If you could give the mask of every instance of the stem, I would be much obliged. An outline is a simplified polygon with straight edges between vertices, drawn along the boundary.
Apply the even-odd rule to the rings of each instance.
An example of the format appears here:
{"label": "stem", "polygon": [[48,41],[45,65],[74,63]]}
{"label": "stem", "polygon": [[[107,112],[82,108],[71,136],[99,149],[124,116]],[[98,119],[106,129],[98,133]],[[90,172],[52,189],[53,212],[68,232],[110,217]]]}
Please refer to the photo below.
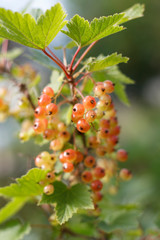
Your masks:
{"label": "stem", "polygon": [[44,50],[42,50],[44,53],[46,55],[51,59],[62,69],[65,74],[67,78],[67,79],[71,79],[71,76],[68,74],[64,65],[62,65],[55,59]]}
{"label": "stem", "polygon": [[7,39],[5,40],[4,41],[2,45],[1,53],[7,53],[8,45],[8,40]]}
{"label": "stem", "polygon": [[66,48],[63,48],[63,60],[64,66],[67,66],[67,62],[66,53]]}
{"label": "stem", "polygon": [[69,71],[72,72],[72,67],[76,57],[81,49],[81,47],[79,46],[76,51],[74,55],[70,64]]}
{"label": "stem", "polygon": [[84,52],[79,59],[73,68],[72,72],[73,71],[74,72],[79,65],[80,63],[90,50],[97,42],[99,40],[96,41],[89,45],[89,46]]}
{"label": "stem", "polygon": [[64,82],[61,86],[55,97],[54,101],[56,104],[57,97],[60,95],[63,88],[66,83]]}
{"label": "stem", "polygon": [[59,58],[53,53],[49,47],[47,47],[47,49],[50,53],[57,61],[58,62],[63,66],[65,67]]}
{"label": "stem", "polygon": [[75,89],[82,98],[83,100],[84,98],[84,97],[80,90],[76,88]]}
{"label": "stem", "polygon": [[83,80],[87,75],[88,77],[90,73],[85,73],[75,84],[76,87],[79,83],[79,81],[80,83],[82,79]]}

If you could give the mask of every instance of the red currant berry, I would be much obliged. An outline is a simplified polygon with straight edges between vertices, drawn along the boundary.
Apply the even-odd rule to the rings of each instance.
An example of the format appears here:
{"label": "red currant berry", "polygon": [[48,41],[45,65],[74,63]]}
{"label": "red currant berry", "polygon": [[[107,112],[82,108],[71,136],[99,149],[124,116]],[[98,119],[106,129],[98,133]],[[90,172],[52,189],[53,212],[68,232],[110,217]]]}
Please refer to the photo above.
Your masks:
{"label": "red currant berry", "polygon": [[59,122],[57,128],[58,126],[58,130],[61,131],[65,131],[67,127],[66,128],[66,124],[62,122]]}
{"label": "red currant berry", "polygon": [[43,90],[43,94],[46,94],[47,95],[51,98],[53,98],[54,94],[54,92],[52,88],[47,86],[47,88],[46,86]]}
{"label": "red currant berry", "polygon": [[48,172],[46,176],[46,179],[48,183],[52,183],[55,179],[55,175],[54,172]]}
{"label": "red currant berry", "polygon": [[40,107],[40,106],[36,108],[35,111],[35,115],[34,113],[35,117],[36,118],[37,118],[41,119],[46,117],[46,109],[44,107]]}
{"label": "red currant berry", "polygon": [[96,148],[96,154],[99,156],[104,156],[107,152],[107,148],[104,146],[100,146]]}
{"label": "red currant berry", "polygon": [[63,157],[65,161],[74,161],[76,159],[77,155],[75,150],[71,149],[68,149],[63,152]]}
{"label": "red currant berry", "polygon": [[60,140],[62,139],[55,139],[51,141],[50,145],[50,149],[52,149],[54,151],[58,151],[62,149],[64,145],[63,141]]}
{"label": "red currant berry", "polygon": [[95,165],[96,161],[94,157],[92,156],[87,156],[84,160],[84,165],[87,167],[91,168]]}
{"label": "red currant berry", "polygon": [[90,147],[93,148],[94,148],[98,147],[99,143],[96,136],[92,136],[88,138],[88,142]]}
{"label": "red currant berry", "polygon": [[109,137],[109,129],[107,128],[101,128],[100,131],[99,135],[100,133],[100,138],[101,138],[105,139]]}
{"label": "red currant berry", "polygon": [[94,192],[93,197],[93,202],[96,203],[101,201],[103,197],[102,193],[100,192]]}
{"label": "red currant berry", "polygon": [[63,164],[63,171],[65,172],[69,172],[73,171],[74,167],[74,165],[70,162],[66,162],[64,163]]}
{"label": "red currant berry", "polygon": [[101,101],[98,101],[97,105],[97,109],[100,111],[104,111],[108,110],[109,104],[109,103],[104,100],[99,100]]}
{"label": "red currant berry", "polygon": [[99,180],[95,180],[91,183],[91,187],[92,191],[97,192],[101,190],[103,186],[102,182]]}
{"label": "red currant berry", "polygon": [[67,131],[63,131],[58,134],[58,135],[63,142],[68,142],[71,136],[69,132]]}
{"label": "red currant berry", "polygon": [[118,121],[117,117],[111,117],[110,120],[110,127],[113,128],[117,126],[118,122]]}
{"label": "red currant berry", "polygon": [[82,117],[85,111],[85,109],[83,105],[83,104],[78,103],[74,105],[73,110],[73,114],[76,116],[81,116]]}
{"label": "red currant berry", "polygon": [[48,104],[46,107],[46,111],[48,115],[54,115],[58,112],[58,108],[56,104],[52,103]]}
{"label": "red currant berry", "polygon": [[51,103],[51,99],[48,95],[44,94],[40,96],[38,100],[38,105],[42,107],[44,107],[50,103]]}
{"label": "red currant berry", "polygon": [[64,152],[63,152],[59,155],[59,159],[61,163],[65,163],[66,161],[66,159],[64,157]]}
{"label": "red currant berry", "polygon": [[120,133],[120,128],[121,130],[120,126],[115,126],[114,128],[110,129],[110,135],[119,135]]}
{"label": "red currant berry", "polygon": [[80,119],[77,123],[77,129],[78,131],[83,133],[87,132],[90,128],[90,126],[88,122],[84,119]]}
{"label": "red currant berry", "polygon": [[35,119],[34,126],[34,130],[36,133],[40,133],[44,132],[47,126],[47,119]]}
{"label": "red currant berry", "polygon": [[130,170],[123,168],[125,169],[121,169],[119,175],[122,180],[126,181],[131,179],[132,178],[132,174]]}
{"label": "red currant berry", "polygon": [[76,116],[76,115],[72,113],[71,118],[74,123],[76,123],[83,117],[79,116]]}
{"label": "red currant berry", "polygon": [[76,159],[76,163],[82,162],[84,157],[82,153],[80,151],[76,151],[76,155],[77,155]]}
{"label": "red currant berry", "polygon": [[108,138],[107,139],[107,144],[110,146],[115,146],[118,142],[118,137],[114,135],[113,135]]}
{"label": "red currant berry", "polygon": [[46,186],[45,186],[43,191],[45,191],[43,192],[47,195],[49,195],[53,194],[54,190],[54,186],[50,184]]}
{"label": "red currant berry", "polygon": [[96,112],[92,110],[88,111],[85,115],[85,117],[86,121],[91,122],[93,122],[96,118]]}
{"label": "red currant berry", "polygon": [[104,118],[100,120],[100,127],[103,128],[107,128],[107,130],[110,126],[110,121],[108,119],[104,119]]}
{"label": "red currant berry", "polygon": [[128,153],[123,149],[119,149],[117,152],[116,157],[118,161],[123,162],[127,161],[128,157]]}
{"label": "red currant berry", "polygon": [[106,80],[104,83],[104,88],[105,86],[106,93],[112,93],[114,90],[114,85],[116,85],[109,80]]}
{"label": "red currant berry", "polygon": [[95,178],[100,179],[104,177],[105,175],[105,169],[101,167],[97,167],[99,166],[95,167],[94,172],[94,174]]}
{"label": "red currant berry", "polygon": [[46,129],[43,134],[44,138],[48,140],[51,140],[57,136],[58,132],[56,129]]}
{"label": "red currant berry", "polygon": [[94,97],[90,96],[86,96],[83,100],[83,104],[85,109],[90,110],[94,108],[95,108],[96,105],[96,101]]}
{"label": "red currant berry", "polygon": [[105,90],[104,84],[102,83],[97,83],[94,89],[94,92],[95,96],[99,97],[103,95],[105,95],[106,91]]}
{"label": "red currant berry", "polygon": [[91,182],[93,177],[92,176],[91,172],[87,171],[84,171],[82,174],[81,178],[83,182],[87,183]]}
{"label": "red currant berry", "polygon": [[38,155],[35,159],[35,166],[41,168],[41,167],[44,163],[44,159],[43,159]]}

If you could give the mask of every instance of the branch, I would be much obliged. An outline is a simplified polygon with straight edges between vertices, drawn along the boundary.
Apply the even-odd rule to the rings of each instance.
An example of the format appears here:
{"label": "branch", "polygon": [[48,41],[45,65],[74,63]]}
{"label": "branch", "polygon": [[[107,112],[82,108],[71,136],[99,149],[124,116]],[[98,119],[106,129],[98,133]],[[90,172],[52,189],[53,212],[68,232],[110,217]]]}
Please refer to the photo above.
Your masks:
{"label": "branch", "polygon": [[69,71],[72,72],[72,67],[76,57],[81,49],[81,47],[79,46],[76,51],[74,55],[70,64]]}
{"label": "branch", "polygon": [[57,61],[58,63],[59,61],[59,65],[60,64],[64,67],[65,67],[59,58],[53,53],[49,47],[47,47],[47,49],[50,53]]}
{"label": "branch", "polygon": [[99,40],[96,41],[89,45],[89,46],[81,56],[73,68],[73,73],[79,65],[80,63],[87,54],[91,49],[98,41]]}

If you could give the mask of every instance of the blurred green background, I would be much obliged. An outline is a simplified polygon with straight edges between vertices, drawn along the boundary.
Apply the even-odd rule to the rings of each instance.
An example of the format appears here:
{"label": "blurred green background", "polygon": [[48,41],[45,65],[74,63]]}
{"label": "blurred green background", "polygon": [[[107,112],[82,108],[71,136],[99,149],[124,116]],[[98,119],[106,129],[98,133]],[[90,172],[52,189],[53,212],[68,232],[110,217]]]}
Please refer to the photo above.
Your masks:
{"label": "blurred green background", "polygon": [[[129,153],[129,161],[125,164],[120,165],[123,167],[127,167],[132,170],[134,175],[133,180],[122,187],[121,192],[132,196],[133,201],[140,203],[144,207],[143,219],[144,227],[149,229],[154,226],[154,219],[159,219],[160,203],[160,193],[159,189],[160,175],[160,14],[160,1],[156,0],[152,1],[148,0],[139,1],[129,0],[111,0],[113,1],[105,0],[66,0],[61,1],[68,13],[68,19],[77,13],[89,20],[104,15],[108,15],[125,10],[137,2],[145,4],[145,14],[143,18],[124,24],[128,28],[124,31],[116,34],[102,40],[93,48],[90,54],[92,56],[96,56],[102,53],[106,55],[116,51],[130,58],[129,63],[120,65],[121,70],[127,75],[135,80],[135,85],[127,87],[127,91],[131,104],[130,108],[125,106],[116,100],[119,120],[122,127],[122,132],[120,138],[120,146],[125,148]],[[20,127],[16,121],[12,119],[8,119],[5,123],[0,123],[0,186],[8,184],[12,179],[21,175],[27,170],[28,164],[41,149],[30,142],[22,144],[17,138],[17,131]],[[14,10],[20,10],[27,1],[12,0],[12,4],[9,0],[0,1],[0,7],[10,8]],[[42,7],[44,10],[55,4],[58,1],[41,0],[32,2],[31,7]],[[43,74],[43,87],[49,80],[49,72],[44,72],[45,69],[34,63],[35,69]],[[69,40],[61,34],[52,44],[56,46]],[[41,232],[36,236],[34,231],[29,239],[47,239]],[[38,209],[32,217],[33,224],[37,220],[41,214]],[[27,206],[20,213],[25,219],[29,219],[27,211]],[[21,58],[16,60],[17,63],[26,61],[26,58]],[[70,60],[73,50],[67,52]],[[10,43],[10,48],[15,45]],[[42,217],[42,222],[47,220]],[[61,53],[57,53],[61,56]]]}

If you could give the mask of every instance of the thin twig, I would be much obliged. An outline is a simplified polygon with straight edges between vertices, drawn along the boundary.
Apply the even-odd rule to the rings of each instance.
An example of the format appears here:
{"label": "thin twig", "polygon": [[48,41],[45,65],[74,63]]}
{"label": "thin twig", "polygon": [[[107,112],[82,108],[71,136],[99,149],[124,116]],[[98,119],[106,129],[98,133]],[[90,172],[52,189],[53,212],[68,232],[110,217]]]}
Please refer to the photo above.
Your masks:
{"label": "thin twig", "polygon": [[47,49],[50,53],[61,65],[65,67],[59,58],[53,53],[49,47],[47,47]]}
{"label": "thin twig", "polygon": [[81,49],[81,47],[79,46],[76,51],[74,55],[70,64],[69,71],[72,72],[72,67],[76,57]]}
{"label": "thin twig", "polygon": [[88,72],[89,73],[85,73],[75,84],[76,87],[87,75],[88,77],[90,73]]}
{"label": "thin twig", "polygon": [[66,53],[66,48],[63,48],[63,60],[64,66],[67,66],[67,62]]}
{"label": "thin twig", "polygon": [[63,88],[66,83],[64,82],[61,86],[55,97],[54,101],[56,104],[56,101],[59,95],[60,95]]}
{"label": "thin twig", "polygon": [[76,88],[75,89],[82,98],[83,100],[84,98],[84,97],[80,90]]}

